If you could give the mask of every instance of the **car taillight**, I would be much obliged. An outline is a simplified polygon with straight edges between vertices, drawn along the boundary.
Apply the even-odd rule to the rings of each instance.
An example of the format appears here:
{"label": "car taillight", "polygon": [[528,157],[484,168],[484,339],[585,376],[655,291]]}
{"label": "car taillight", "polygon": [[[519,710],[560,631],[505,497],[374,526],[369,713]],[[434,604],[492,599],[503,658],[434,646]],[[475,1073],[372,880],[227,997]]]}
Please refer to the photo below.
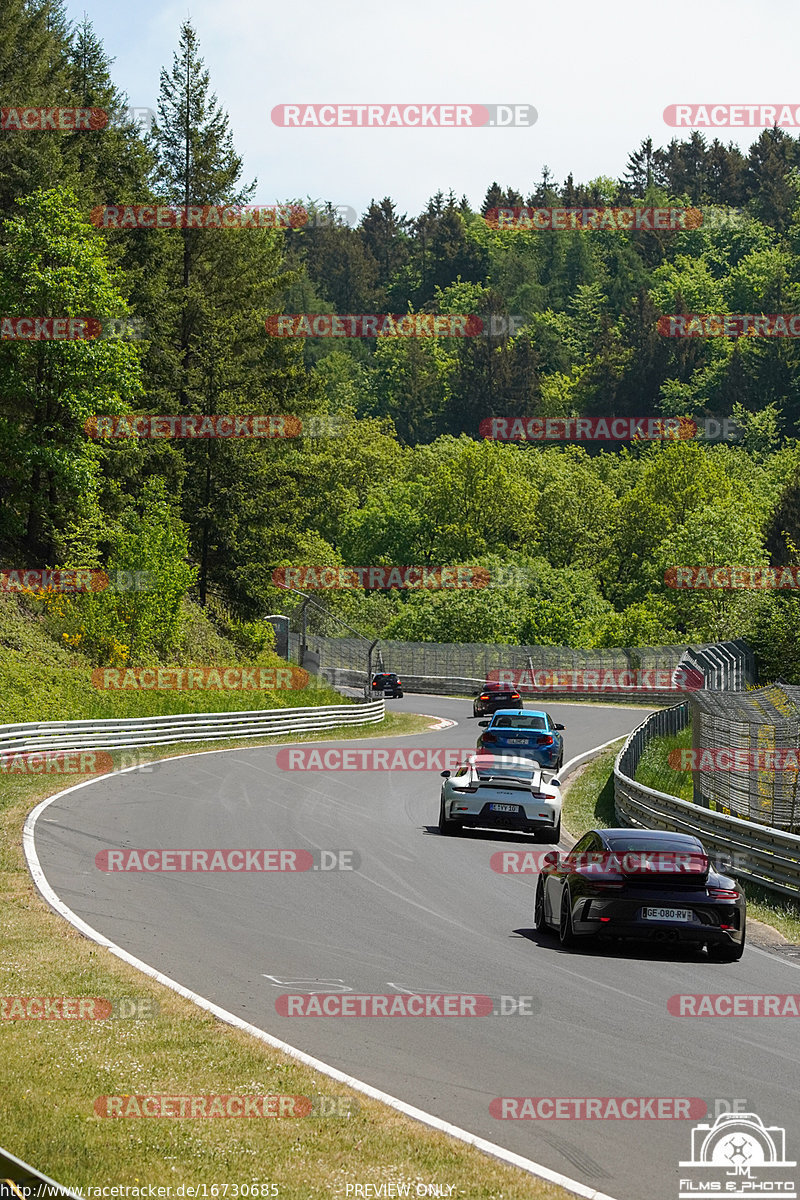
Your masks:
{"label": "car taillight", "polygon": [[483,736],[483,742],[496,742],[497,739],[495,734],[489,732],[485,732]]}
{"label": "car taillight", "polygon": [[402,682],[399,678],[396,681],[396,686],[401,686]]}
{"label": "car taillight", "polygon": [[727,889],[711,887],[707,891],[711,898],[721,900],[734,900],[739,898],[740,892],[736,889]]}
{"label": "car taillight", "polygon": [[554,738],[551,736],[541,736],[537,738],[537,745],[552,745],[554,742]]}
{"label": "car taillight", "polygon": [[488,700],[490,698],[488,694],[483,694],[478,698],[483,701]]}

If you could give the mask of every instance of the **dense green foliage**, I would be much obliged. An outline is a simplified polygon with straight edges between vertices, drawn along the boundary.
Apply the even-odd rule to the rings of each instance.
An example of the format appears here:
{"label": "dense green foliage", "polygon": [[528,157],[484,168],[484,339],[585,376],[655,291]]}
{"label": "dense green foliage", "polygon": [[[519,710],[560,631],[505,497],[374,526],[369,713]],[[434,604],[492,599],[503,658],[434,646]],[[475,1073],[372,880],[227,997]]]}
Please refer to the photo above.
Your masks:
{"label": "dense green foliage", "polygon": [[[259,644],[258,619],[295,606],[271,581],[278,565],[481,563],[491,573],[490,587],[457,593],[325,593],[321,604],[370,634],[421,640],[516,641],[589,647],[747,637],[756,646],[765,675],[800,680],[797,594],[762,592],[679,592],[664,585],[664,571],[680,564],[798,564],[800,539],[800,352],[795,339],[664,338],[657,318],[669,312],[800,312],[800,142],[779,129],[763,131],[746,154],[697,134],[660,149],[647,140],[631,156],[624,178],[557,185],[547,171],[523,193],[491,184],[479,211],[439,191],[417,217],[402,215],[390,197],[374,200],[353,229],[324,204],[310,205],[311,221],[297,229],[102,229],[92,223],[92,209],[108,204],[238,205],[260,199],[255,182],[245,183],[227,116],[212,89],[193,28],[186,23],[170,68],[162,71],[157,117],[148,136],[125,120],[92,132],[5,132],[0,143],[0,316],[136,317],[145,332],[138,340],[0,342],[0,553],[6,566],[80,565],[150,571],[153,587],[143,595],[76,598],[58,615],[60,636],[99,663],[141,662],[174,654],[184,632],[187,596],[212,612],[224,605],[244,647]],[[106,55],[88,23],[70,29],[57,0],[6,0],[0,13],[0,79],[6,103],[123,108]],[[742,441],[715,445],[689,440],[623,446],[505,445],[482,440],[479,422],[490,416],[735,417]],[[92,440],[83,428],[91,416],[126,412],[179,414],[276,413],[334,420],[336,434],[279,440]],[[272,313],[405,313],[409,311],[515,318],[516,329],[473,337],[306,339],[268,336],[264,321]],[[705,218],[698,228],[673,231],[574,230],[555,233],[493,228],[484,218],[491,208],[524,205],[697,205]]]}

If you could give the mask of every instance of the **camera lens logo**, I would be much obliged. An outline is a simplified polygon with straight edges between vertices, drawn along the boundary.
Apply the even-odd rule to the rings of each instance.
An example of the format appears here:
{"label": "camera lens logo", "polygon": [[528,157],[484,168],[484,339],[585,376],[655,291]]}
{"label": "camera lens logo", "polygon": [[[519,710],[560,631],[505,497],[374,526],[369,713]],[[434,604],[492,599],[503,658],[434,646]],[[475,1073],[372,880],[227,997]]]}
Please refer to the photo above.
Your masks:
{"label": "camera lens logo", "polygon": [[759,1115],[752,1113],[723,1113],[712,1124],[702,1123],[692,1128],[692,1158],[679,1163],[680,1168],[691,1168],[680,1181],[679,1200],[688,1200],[711,1190],[724,1193],[725,1197],[742,1198],[766,1191],[793,1200],[797,1198],[796,1183],[788,1169],[797,1166],[796,1161],[787,1160],[785,1150],[785,1129],[775,1126],[765,1126]]}

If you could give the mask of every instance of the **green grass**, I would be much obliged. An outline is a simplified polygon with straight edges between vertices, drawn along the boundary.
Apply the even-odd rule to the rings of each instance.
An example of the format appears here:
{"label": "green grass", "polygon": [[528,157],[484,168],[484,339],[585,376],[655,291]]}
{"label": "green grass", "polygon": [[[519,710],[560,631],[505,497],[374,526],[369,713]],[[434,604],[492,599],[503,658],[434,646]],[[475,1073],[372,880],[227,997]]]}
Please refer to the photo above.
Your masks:
{"label": "green grass", "polygon": [[590,828],[615,826],[616,822],[614,807],[613,764],[625,739],[621,739],[586,764],[580,774],[572,780],[567,779],[562,818],[564,825],[574,837],[579,837]]}
{"label": "green grass", "polygon": [[690,749],[692,745],[692,727],[688,726],[677,734],[653,739],[646,747],[637,767],[635,780],[646,787],[675,796],[688,802],[693,801],[693,777],[691,771],[682,771],[670,765],[668,758],[670,752],[679,749]]}
{"label": "green grass", "polygon": [[[171,690],[95,687],[91,677],[98,664],[58,640],[48,619],[12,595],[0,595],[0,723],[169,715],[185,712],[219,712],[301,707],[345,702],[340,693],[311,676],[307,686],[295,689],[233,690],[226,688]],[[225,667],[287,669],[287,662],[268,650],[254,660],[244,658],[230,641],[217,632],[208,618],[194,609],[188,611],[183,643],[171,661],[143,665],[168,667]]]}
{"label": "green grass", "polygon": [[[624,739],[591,761],[575,781],[567,782],[563,815],[564,826],[576,838],[591,828],[614,827],[617,823],[614,806],[613,764]],[[671,749],[691,747],[691,729],[685,729],[676,736],[653,739],[640,760],[635,779],[645,786],[692,801],[692,772],[680,772],[669,766],[667,757]],[[757,885],[741,881],[747,898],[749,916],[776,929],[791,942],[800,944],[800,903]]]}
{"label": "green grass", "polygon": [[[0,996],[139,997],[158,1001],[158,1015],[152,1019],[81,1021],[0,1021],[0,1051],[4,1086],[0,1094],[2,1147],[70,1187],[114,1183],[132,1186],[193,1184],[224,1185],[260,1183],[277,1185],[282,1200],[345,1196],[345,1184],[411,1183],[452,1185],[451,1196],[490,1200],[568,1200],[568,1193],[421,1125],[318,1074],[246,1034],[229,1027],[90,942],[48,908],[33,887],[22,852],[21,831],[27,812],[48,794],[88,777],[4,776],[0,800]],[[102,1095],[275,1095],[343,1097],[349,1115],[281,1120],[110,1119],[95,1115],[94,1100]],[[170,746],[136,752],[141,762],[207,749],[409,734],[431,726],[428,717],[388,712],[382,724],[288,736]]]}

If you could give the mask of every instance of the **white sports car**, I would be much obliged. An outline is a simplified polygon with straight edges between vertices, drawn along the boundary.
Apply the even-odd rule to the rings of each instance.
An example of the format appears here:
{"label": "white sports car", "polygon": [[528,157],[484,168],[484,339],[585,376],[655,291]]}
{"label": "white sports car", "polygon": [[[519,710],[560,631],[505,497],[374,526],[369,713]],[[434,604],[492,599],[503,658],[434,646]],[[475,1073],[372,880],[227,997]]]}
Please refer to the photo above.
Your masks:
{"label": "white sports car", "polygon": [[536,833],[543,842],[557,843],[560,838],[562,800],[557,776],[530,759],[511,755],[473,754],[453,772],[443,770],[438,829],[441,835],[457,835],[466,827],[482,827]]}

